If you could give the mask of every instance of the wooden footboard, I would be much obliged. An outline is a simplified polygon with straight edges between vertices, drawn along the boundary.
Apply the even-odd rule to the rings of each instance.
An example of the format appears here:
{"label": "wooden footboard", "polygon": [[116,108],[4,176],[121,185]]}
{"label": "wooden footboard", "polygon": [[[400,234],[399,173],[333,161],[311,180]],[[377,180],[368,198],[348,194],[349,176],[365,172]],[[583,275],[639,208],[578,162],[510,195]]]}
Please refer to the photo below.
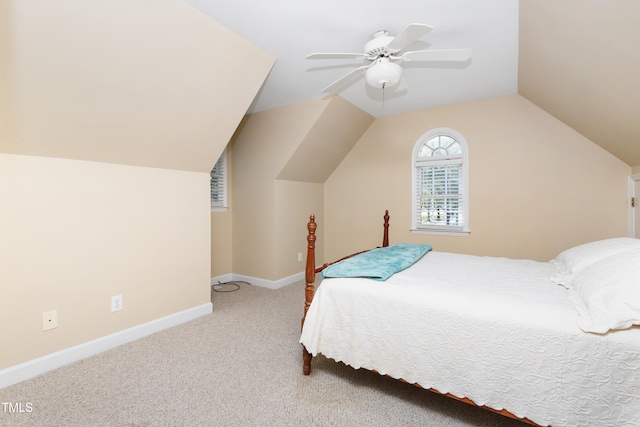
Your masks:
{"label": "wooden footboard", "polygon": [[[316,232],[317,226],[314,215],[310,215],[310,220],[307,226],[308,231],[307,242],[308,240],[305,274],[305,296],[304,313],[300,324],[304,325],[305,318],[314,296],[315,290],[315,275],[329,266],[343,260],[367,251],[367,250],[352,254],[330,263],[326,263],[319,267],[316,267],[315,260],[315,252]],[[467,398],[459,398],[448,393],[444,394],[434,389],[426,389],[428,390],[490,411],[504,416],[518,420],[531,425],[540,426],[526,418],[520,418],[506,410],[497,410],[484,406],[479,406],[471,400]],[[303,345],[303,375],[309,375],[311,371],[311,366],[312,356]],[[389,244],[388,232],[389,228],[389,215],[387,209],[384,216],[384,227],[382,247],[387,247]],[[418,384],[411,384],[421,388],[424,388]],[[408,382],[400,378],[399,381]]]}

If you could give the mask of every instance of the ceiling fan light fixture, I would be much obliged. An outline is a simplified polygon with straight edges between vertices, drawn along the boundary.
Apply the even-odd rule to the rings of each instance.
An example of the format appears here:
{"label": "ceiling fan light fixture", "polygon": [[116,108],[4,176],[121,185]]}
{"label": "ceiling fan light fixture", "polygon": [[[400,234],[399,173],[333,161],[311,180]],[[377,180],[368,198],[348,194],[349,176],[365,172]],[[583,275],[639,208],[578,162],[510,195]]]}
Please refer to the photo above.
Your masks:
{"label": "ceiling fan light fixture", "polygon": [[400,81],[402,70],[401,66],[395,63],[391,62],[385,57],[377,59],[375,63],[367,69],[365,77],[368,84],[376,88],[381,88],[393,86]]}

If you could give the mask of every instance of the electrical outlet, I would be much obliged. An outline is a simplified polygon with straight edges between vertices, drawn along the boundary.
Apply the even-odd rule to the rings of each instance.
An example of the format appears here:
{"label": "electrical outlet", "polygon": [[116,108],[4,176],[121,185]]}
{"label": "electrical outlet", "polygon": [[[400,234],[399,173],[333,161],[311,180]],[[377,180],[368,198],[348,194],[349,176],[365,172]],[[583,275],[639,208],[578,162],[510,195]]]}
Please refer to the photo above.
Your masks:
{"label": "electrical outlet", "polygon": [[302,252],[299,252],[298,255],[298,262],[301,262],[303,260],[303,256]]}
{"label": "electrical outlet", "polygon": [[111,311],[114,312],[119,311],[123,309],[123,296],[121,295],[115,295],[117,296],[112,296],[111,305]]}
{"label": "electrical outlet", "polygon": [[52,329],[57,328],[57,310],[53,310],[46,312],[42,313],[42,330],[45,331]]}

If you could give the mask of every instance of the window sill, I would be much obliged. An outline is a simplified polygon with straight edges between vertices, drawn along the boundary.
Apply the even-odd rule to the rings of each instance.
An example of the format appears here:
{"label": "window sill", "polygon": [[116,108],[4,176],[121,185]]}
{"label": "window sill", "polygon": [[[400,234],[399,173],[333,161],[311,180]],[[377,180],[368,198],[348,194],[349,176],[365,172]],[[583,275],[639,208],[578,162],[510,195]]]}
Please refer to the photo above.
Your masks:
{"label": "window sill", "polygon": [[431,229],[422,228],[418,229],[411,229],[410,231],[415,234],[443,235],[452,236],[468,236],[471,232],[468,230],[455,230],[435,229]]}

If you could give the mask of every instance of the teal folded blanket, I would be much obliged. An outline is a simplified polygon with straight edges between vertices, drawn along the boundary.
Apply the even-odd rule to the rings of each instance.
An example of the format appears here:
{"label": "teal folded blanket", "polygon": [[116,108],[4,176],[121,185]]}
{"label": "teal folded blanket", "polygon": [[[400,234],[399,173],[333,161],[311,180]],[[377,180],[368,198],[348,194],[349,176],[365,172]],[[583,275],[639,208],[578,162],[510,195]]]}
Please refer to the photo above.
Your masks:
{"label": "teal folded blanket", "polygon": [[429,251],[433,248],[428,244],[397,244],[390,246],[371,250],[333,264],[323,270],[322,275],[323,278],[347,277],[359,277],[368,278],[380,281],[384,281],[397,272],[401,271],[411,266]]}

